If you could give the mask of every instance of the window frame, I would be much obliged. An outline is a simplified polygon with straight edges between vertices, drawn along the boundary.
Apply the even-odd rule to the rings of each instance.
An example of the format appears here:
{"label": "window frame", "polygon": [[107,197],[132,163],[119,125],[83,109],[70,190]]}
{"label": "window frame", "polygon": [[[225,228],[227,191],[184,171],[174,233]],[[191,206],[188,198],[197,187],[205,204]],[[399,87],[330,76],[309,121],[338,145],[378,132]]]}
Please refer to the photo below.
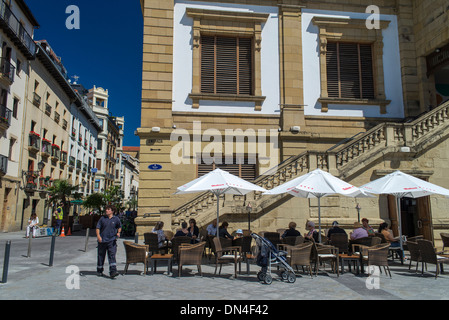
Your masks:
{"label": "window frame", "polygon": [[[246,12],[233,12],[217,10],[209,10],[193,8],[187,8],[186,13],[188,17],[193,18],[192,43],[192,90],[188,97],[192,100],[192,109],[198,109],[200,100],[219,101],[228,101],[251,102],[255,102],[255,111],[262,111],[262,104],[266,97],[262,95],[261,84],[261,59],[262,25],[267,21],[269,14]],[[252,73],[253,89],[252,95],[224,94],[201,93],[201,53],[200,42],[202,35],[208,35],[238,37],[245,37],[253,39],[253,69]]]}
{"label": "window frame", "polygon": [[[366,105],[379,106],[380,110],[380,114],[387,114],[387,107],[392,101],[386,99],[384,79],[383,62],[383,37],[382,33],[384,29],[388,28],[390,21],[379,21],[380,29],[368,29],[366,26],[366,20],[362,19],[332,18],[315,16],[311,22],[318,27],[318,34],[320,61],[321,94],[318,101],[321,105],[321,112],[328,113],[328,104],[355,105]],[[373,67],[374,99],[365,99],[339,98],[329,97],[327,83],[327,46],[328,42],[340,42],[367,43],[372,44]]]}

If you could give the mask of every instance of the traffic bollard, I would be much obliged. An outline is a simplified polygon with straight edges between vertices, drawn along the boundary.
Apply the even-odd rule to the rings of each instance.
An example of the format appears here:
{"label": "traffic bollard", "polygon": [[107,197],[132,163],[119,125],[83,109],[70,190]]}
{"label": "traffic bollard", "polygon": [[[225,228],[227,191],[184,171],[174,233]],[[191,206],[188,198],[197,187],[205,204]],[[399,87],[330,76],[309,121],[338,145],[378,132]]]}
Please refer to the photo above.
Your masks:
{"label": "traffic bollard", "polygon": [[27,258],[30,258],[31,256],[32,239],[32,236],[29,237],[28,245]]}
{"label": "traffic bollard", "polygon": [[135,236],[135,243],[138,244],[138,241],[139,235],[136,231]]}
{"label": "traffic bollard", "polygon": [[2,283],[6,283],[7,281],[8,271],[9,263],[10,249],[11,245],[11,241],[7,241],[5,247],[4,263],[3,268],[3,272]]}
{"label": "traffic bollard", "polygon": [[52,267],[53,265],[53,259],[54,255],[55,243],[56,236],[54,234],[52,237],[51,244],[50,255],[49,262],[49,266]]}
{"label": "traffic bollard", "polygon": [[89,235],[90,228],[87,228],[86,233],[85,245],[85,249],[84,252],[87,252],[88,247]]}

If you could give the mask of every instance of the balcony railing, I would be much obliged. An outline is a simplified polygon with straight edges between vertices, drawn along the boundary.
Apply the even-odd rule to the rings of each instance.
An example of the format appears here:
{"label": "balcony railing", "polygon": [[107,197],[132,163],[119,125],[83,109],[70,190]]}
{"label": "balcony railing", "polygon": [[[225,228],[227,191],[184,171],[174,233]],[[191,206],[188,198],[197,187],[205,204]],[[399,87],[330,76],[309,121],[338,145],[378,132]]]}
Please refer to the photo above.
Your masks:
{"label": "balcony railing", "polygon": [[59,147],[52,146],[51,151],[51,157],[55,160],[59,160],[60,158],[60,151]]}
{"label": "balcony railing", "polygon": [[38,174],[36,172],[32,171],[27,171],[25,177],[26,175],[26,183],[25,188],[28,189],[37,189],[37,185],[36,180],[38,178]]}
{"label": "balcony railing", "polygon": [[41,148],[42,155],[47,156],[49,156],[50,155],[52,151],[51,142],[48,142],[50,141],[44,139],[42,142],[42,150]]}
{"label": "balcony railing", "polygon": [[6,4],[4,0],[1,0],[0,5],[0,25],[5,32],[14,42],[28,59],[34,59],[36,52],[36,45],[34,41],[17,17],[13,14],[9,6]]}
{"label": "balcony railing", "polygon": [[74,167],[75,167],[75,158],[72,156],[70,156],[69,159],[69,166]]}
{"label": "balcony railing", "polygon": [[76,160],[76,170],[81,170],[82,164],[81,160]]}
{"label": "balcony railing", "polygon": [[54,120],[57,124],[58,122],[59,124],[60,118],[59,112],[58,114],[55,110],[54,116]]}
{"label": "balcony railing", "polygon": [[33,133],[30,133],[29,138],[29,150],[36,152],[40,150],[40,142],[41,138],[37,135]]}
{"label": "balcony railing", "polygon": [[40,107],[41,103],[41,99],[40,95],[38,95],[35,91],[33,94],[33,104],[38,107]]}
{"label": "balcony railing", "polygon": [[0,126],[8,128],[11,124],[11,119],[12,111],[6,107],[2,105],[0,105]]}
{"label": "balcony railing", "polygon": [[50,116],[52,111],[52,107],[47,103],[45,103],[45,113]]}
{"label": "balcony railing", "polygon": [[60,156],[60,162],[65,163],[67,163],[67,152],[65,151],[61,151]]}
{"label": "balcony railing", "polygon": [[5,175],[7,173],[8,161],[8,157],[4,156],[5,155],[0,155],[0,175]]}
{"label": "balcony railing", "polygon": [[10,83],[14,82],[15,71],[16,69],[7,59],[3,58],[1,58],[0,61],[0,73],[4,78],[8,79]]}

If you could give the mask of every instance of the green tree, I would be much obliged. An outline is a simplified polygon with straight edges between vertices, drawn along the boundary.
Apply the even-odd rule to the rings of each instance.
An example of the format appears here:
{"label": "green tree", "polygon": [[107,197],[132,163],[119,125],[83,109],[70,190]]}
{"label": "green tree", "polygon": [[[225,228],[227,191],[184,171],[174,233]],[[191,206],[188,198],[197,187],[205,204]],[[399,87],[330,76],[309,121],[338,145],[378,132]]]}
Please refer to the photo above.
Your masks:
{"label": "green tree", "polygon": [[88,209],[96,210],[97,209],[100,213],[101,214],[103,213],[103,209],[106,204],[106,203],[104,199],[104,194],[100,193],[95,193],[88,196],[83,203],[83,206]]}
{"label": "green tree", "polygon": [[64,207],[68,204],[73,193],[77,191],[79,187],[71,185],[67,180],[55,180],[52,186],[48,187],[47,191],[49,192],[50,200],[50,204],[55,204],[61,202],[63,203]]}

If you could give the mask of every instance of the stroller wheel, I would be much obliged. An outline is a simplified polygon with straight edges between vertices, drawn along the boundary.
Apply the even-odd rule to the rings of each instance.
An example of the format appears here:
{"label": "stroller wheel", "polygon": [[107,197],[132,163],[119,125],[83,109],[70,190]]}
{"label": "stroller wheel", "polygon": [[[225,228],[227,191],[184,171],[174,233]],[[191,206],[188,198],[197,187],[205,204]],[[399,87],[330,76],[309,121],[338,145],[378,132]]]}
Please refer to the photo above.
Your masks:
{"label": "stroller wheel", "polygon": [[289,273],[287,277],[288,284],[289,283],[294,283],[296,280],[296,275],[293,273]]}
{"label": "stroller wheel", "polygon": [[264,281],[266,275],[265,273],[260,271],[259,273],[258,271],[257,277],[259,281]]}
{"label": "stroller wheel", "polygon": [[282,280],[284,281],[288,280],[288,273],[286,271],[282,271],[280,275]]}
{"label": "stroller wheel", "polygon": [[264,283],[270,285],[272,282],[272,276],[270,274],[266,274],[265,276]]}

